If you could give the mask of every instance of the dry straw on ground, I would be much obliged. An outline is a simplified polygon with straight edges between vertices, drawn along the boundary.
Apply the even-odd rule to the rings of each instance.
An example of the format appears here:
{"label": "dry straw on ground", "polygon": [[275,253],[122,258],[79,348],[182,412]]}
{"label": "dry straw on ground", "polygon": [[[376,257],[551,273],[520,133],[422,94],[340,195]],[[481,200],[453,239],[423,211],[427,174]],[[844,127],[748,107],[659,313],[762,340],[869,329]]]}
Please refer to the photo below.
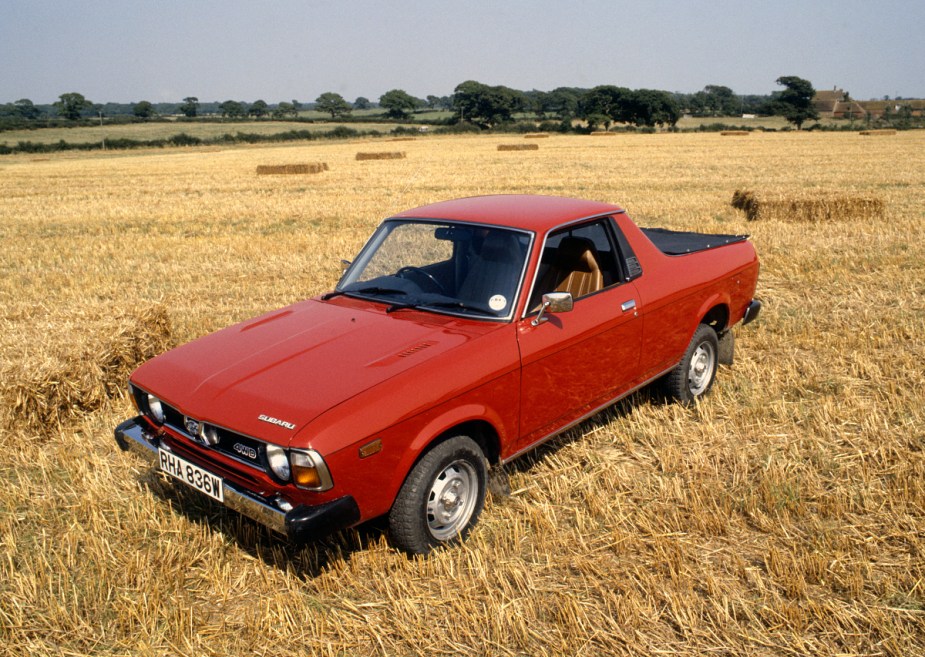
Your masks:
{"label": "dry straw on ground", "polygon": [[417,139],[414,137],[396,137],[388,139],[385,141],[394,142],[401,142],[414,141]]}
{"label": "dry straw on ground", "polygon": [[[714,134],[623,134],[620,158],[585,136],[560,135],[529,157],[498,157],[493,136],[433,136],[408,145],[414,160],[355,164],[356,142],[318,141],[278,146],[50,155],[47,162],[0,156],[0,367],[21,363],[3,386],[51,378],[117,386],[98,409],[65,414],[59,428],[35,429],[24,415],[0,434],[0,654],[16,657],[103,655],[461,655],[466,657],[720,655],[739,657],[871,655],[902,657],[925,654],[925,343],[925,131],[907,131],[886,139],[858,139],[856,133],[764,133],[760,139],[716,139]],[[181,342],[334,288],[342,258],[352,258],[382,219],[404,209],[447,198],[510,191],[575,196],[619,203],[641,224],[720,233],[749,233],[762,262],[757,295],[765,302],[759,321],[736,331],[736,365],[721,369],[711,394],[693,409],[669,405],[646,389],[509,467],[512,495],[491,498],[468,542],[422,561],[392,551],[376,524],[302,547],[291,546],[248,520],[159,477],[114,445],[112,427],[134,412],[123,397],[124,377],[55,370],[52,355],[74,353],[96,369],[116,335],[144,334],[128,311],[163,303],[171,324],[171,341]],[[807,186],[884,199],[883,214],[816,223],[752,222],[728,204],[733,189],[788,196]],[[269,179],[253,175],[258,163],[327,161],[332,169],[308,189],[298,175]]]}
{"label": "dry straw on ground", "polygon": [[[114,311],[109,305],[92,312],[80,310],[72,314],[57,313],[40,321],[45,327],[40,341],[34,341],[37,336],[24,336],[29,342],[28,348],[5,364],[0,373],[0,431],[23,430],[45,435],[59,430],[66,423],[102,407],[108,400],[124,391],[129,373],[143,361],[160,353],[170,346],[170,325],[166,309],[158,305]],[[5,436],[0,436],[1,445]]]}
{"label": "dry straw on ground", "polygon": [[370,160],[383,160],[404,159],[406,155],[405,151],[394,152],[385,151],[381,152],[357,152],[355,158],[357,161]]}
{"label": "dry straw on ground", "polygon": [[764,192],[756,193],[749,190],[736,190],[732,196],[731,206],[742,211],[749,221],[760,220],[794,222],[818,222],[854,220],[866,218],[875,221],[882,217],[885,207],[883,199],[874,195],[863,195],[818,191],[812,191],[780,193]]}
{"label": "dry straw on ground", "polygon": [[724,130],[720,132],[721,136],[747,136],[751,133],[749,131],[741,130]]}
{"label": "dry straw on ground", "polygon": [[313,163],[290,164],[280,165],[258,165],[256,168],[257,175],[282,175],[315,174],[330,170],[326,162],[315,162]]}
{"label": "dry straw on ground", "polygon": [[539,150],[539,145],[534,143],[526,144],[520,143],[522,144],[500,144],[496,147],[498,151],[532,151]]}
{"label": "dry straw on ground", "polygon": [[865,130],[860,132],[860,136],[887,136],[896,135],[897,131],[894,129],[879,129],[875,130]]}

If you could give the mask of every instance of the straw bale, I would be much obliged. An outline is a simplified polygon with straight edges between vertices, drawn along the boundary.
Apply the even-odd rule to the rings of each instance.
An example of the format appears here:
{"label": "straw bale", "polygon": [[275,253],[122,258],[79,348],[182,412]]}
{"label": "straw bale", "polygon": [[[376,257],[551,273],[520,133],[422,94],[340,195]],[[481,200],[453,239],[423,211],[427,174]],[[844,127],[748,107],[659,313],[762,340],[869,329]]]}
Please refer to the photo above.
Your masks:
{"label": "straw bale", "polygon": [[496,147],[498,151],[530,151],[539,149],[539,145],[534,143],[529,144],[500,144]]}
{"label": "straw bale", "polygon": [[386,152],[358,152],[356,155],[356,160],[378,160],[401,159],[405,159],[407,154],[403,151],[393,152],[384,151]]}
{"label": "straw bale", "polygon": [[107,400],[125,390],[128,374],[142,362],[171,347],[171,329],[166,309],[161,304],[124,311],[114,316],[106,309],[52,318],[42,344],[32,345],[11,362],[5,364],[0,375],[0,429],[22,429],[45,435],[73,419],[100,408]]}
{"label": "straw bale", "polygon": [[731,205],[745,213],[747,220],[772,220],[790,222],[816,222],[859,219],[884,213],[885,207],[884,199],[871,195],[862,195],[814,190],[786,194],[766,192],[758,193],[748,190],[736,190],[733,195]]}
{"label": "straw bale", "polygon": [[387,140],[385,141],[394,142],[398,142],[413,141],[417,138],[413,137],[395,137]]}
{"label": "straw bale", "polygon": [[550,136],[549,133],[541,132],[536,132],[534,133],[526,133],[524,136],[525,139],[534,139],[547,138]]}
{"label": "straw bale", "polygon": [[724,130],[720,132],[721,136],[746,136],[750,134],[750,131],[740,130]]}
{"label": "straw bale", "polygon": [[865,130],[860,132],[860,136],[884,136],[895,135],[897,131],[894,129],[877,129],[873,130]]}
{"label": "straw bale", "polygon": [[329,170],[327,163],[323,162],[316,162],[312,163],[293,164],[279,165],[258,165],[256,169],[257,175],[281,175],[304,174],[314,174]]}
{"label": "straw bale", "polygon": [[619,133],[607,131],[593,131],[589,134],[592,136],[598,137],[605,136],[614,136],[618,134]]}

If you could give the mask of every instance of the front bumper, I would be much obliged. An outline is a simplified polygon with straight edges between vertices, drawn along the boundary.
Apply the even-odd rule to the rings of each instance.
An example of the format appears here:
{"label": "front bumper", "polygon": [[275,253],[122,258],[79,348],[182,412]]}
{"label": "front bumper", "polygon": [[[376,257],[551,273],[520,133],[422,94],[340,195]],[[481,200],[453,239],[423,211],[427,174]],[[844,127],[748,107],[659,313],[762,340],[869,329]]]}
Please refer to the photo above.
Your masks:
{"label": "front bumper", "polygon": [[[349,495],[316,506],[302,505],[292,506],[281,499],[261,497],[223,478],[224,505],[288,537],[294,542],[301,543],[322,538],[327,535],[358,523],[361,518],[357,502]],[[153,466],[158,466],[158,449],[170,450],[157,435],[150,431],[145,420],[140,416],[122,422],[115,429],[115,441],[121,449],[139,455]]]}

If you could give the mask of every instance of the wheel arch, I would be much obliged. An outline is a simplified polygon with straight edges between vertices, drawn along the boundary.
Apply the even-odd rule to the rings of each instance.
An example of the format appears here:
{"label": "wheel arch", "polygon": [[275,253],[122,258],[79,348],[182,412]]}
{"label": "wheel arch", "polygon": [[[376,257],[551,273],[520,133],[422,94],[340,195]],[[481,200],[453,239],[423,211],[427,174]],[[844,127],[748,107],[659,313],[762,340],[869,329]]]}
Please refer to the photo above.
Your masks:
{"label": "wheel arch", "polygon": [[463,405],[441,415],[428,423],[419,430],[406,452],[406,456],[398,464],[397,471],[401,473],[401,481],[396,489],[396,494],[413,469],[429,450],[441,443],[455,436],[464,435],[472,439],[481,449],[489,465],[494,465],[500,462],[502,449],[503,434],[499,427],[503,426],[500,417],[493,417],[489,409],[481,405]]}
{"label": "wheel arch", "polygon": [[698,324],[705,324],[711,327],[719,335],[728,328],[730,313],[728,300],[716,295],[703,305],[698,315],[701,318]]}

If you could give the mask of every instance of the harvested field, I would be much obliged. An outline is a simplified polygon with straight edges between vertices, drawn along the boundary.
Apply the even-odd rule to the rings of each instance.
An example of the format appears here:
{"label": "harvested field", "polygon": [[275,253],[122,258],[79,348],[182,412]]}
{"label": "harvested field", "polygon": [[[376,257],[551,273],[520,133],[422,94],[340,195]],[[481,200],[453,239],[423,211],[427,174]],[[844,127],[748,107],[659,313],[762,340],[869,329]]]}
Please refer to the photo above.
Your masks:
{"label": "harvested field", "polygon": [[407,156],[405,151],[397,152],[392,152],[386,151],[384,152],[360,152],[356,153],[355,159],[359,161],[368,160],[386,160],[403,159]]}
{"label": "harvested field", "polygon": [[[7,655],[570,655],[878,655],[902,657],[925,654],[925,344],[925,131],[879,140],[838,133],[764,133],[760,139],[720,139],[712,134],[621,135],[621,158],[598,140],[558,135],[529,157],[500,157],[493,136],[434,137],[407,143],[408,160],[356,163],[357,142],[198,150],[54,155],[40,163],[21,156],[0,158],[0,368],[16,368],[3,375],[0,478],[0,653]],[[288,546],[249,521],[153,475],[115,447],[111,429],[133,412],[123,393],[127,364],[162,348],[332,288],[340,273],[339,258],[352,258],[381,219],[403,209],[451,197],[512,191],[567,195],[620,203],[643,225],[723,233],[750,233],[762,260],[758,294],[765,303],[760,320],[737,332],[735,366],[721,369],[710,397],[693,409],[663,404],[653,391],[642,391],[510,467],[512,495],[492,498],[465,546],[412,560],[392,550],[376,524],[303,547]],[[820,191],[883,199],[882,213],[806,224],[773,217],[751,222],[728,202],[735,189],[790,196]],[[9,389],[51,379],[80,390],[73,399],[94,398],[93,406],[44,416],[10,406]],[[324,176],[254,176],[258,163],[329,162]],[[166,313],[169,335],[143,309]],[[110,370],[111,353],[132,354]]]}
{"label": "harvested field", "polygon": [[539,150],[539,145],[534,143],[526,144],[500,144],[496,147],[498,151],[532,151]]}
{"label": "harvested field", "polygon": [[735,190],[731,203],[732,207],[742,210],[749,221],[764,220],[803,222],[812,222],[858,220],[867,219],[875,221],[883,215],[886,203],[879,196],[851,194],[817,190],[790,193],[778,192],[767,192],[757,193],[746,190]]}
{"label": "harvested field", "polygon": [[256,168],[257,175],[286,175],[315,174],[330,170],[326,162],[315,162],[313,163],[292,164],[278,165],[258,165]]}
{"label": "harvested field", "polygon": [[53,434],[70,422],[102,407],[112,398],[120,396],[127,376],[143,361],[171,347],[169,321],[166,309],[159,305],[144,305],[115,312],[110,308],[97,308],[93,313],[81,308],[71,313],[56,313],[35,322],[30,328],[41,330],[41,336],[30,335],[26,344],[8,334],[4,336],[4,364],[0,372],[0,446],[14,429],[24,429],[38,436]]}

